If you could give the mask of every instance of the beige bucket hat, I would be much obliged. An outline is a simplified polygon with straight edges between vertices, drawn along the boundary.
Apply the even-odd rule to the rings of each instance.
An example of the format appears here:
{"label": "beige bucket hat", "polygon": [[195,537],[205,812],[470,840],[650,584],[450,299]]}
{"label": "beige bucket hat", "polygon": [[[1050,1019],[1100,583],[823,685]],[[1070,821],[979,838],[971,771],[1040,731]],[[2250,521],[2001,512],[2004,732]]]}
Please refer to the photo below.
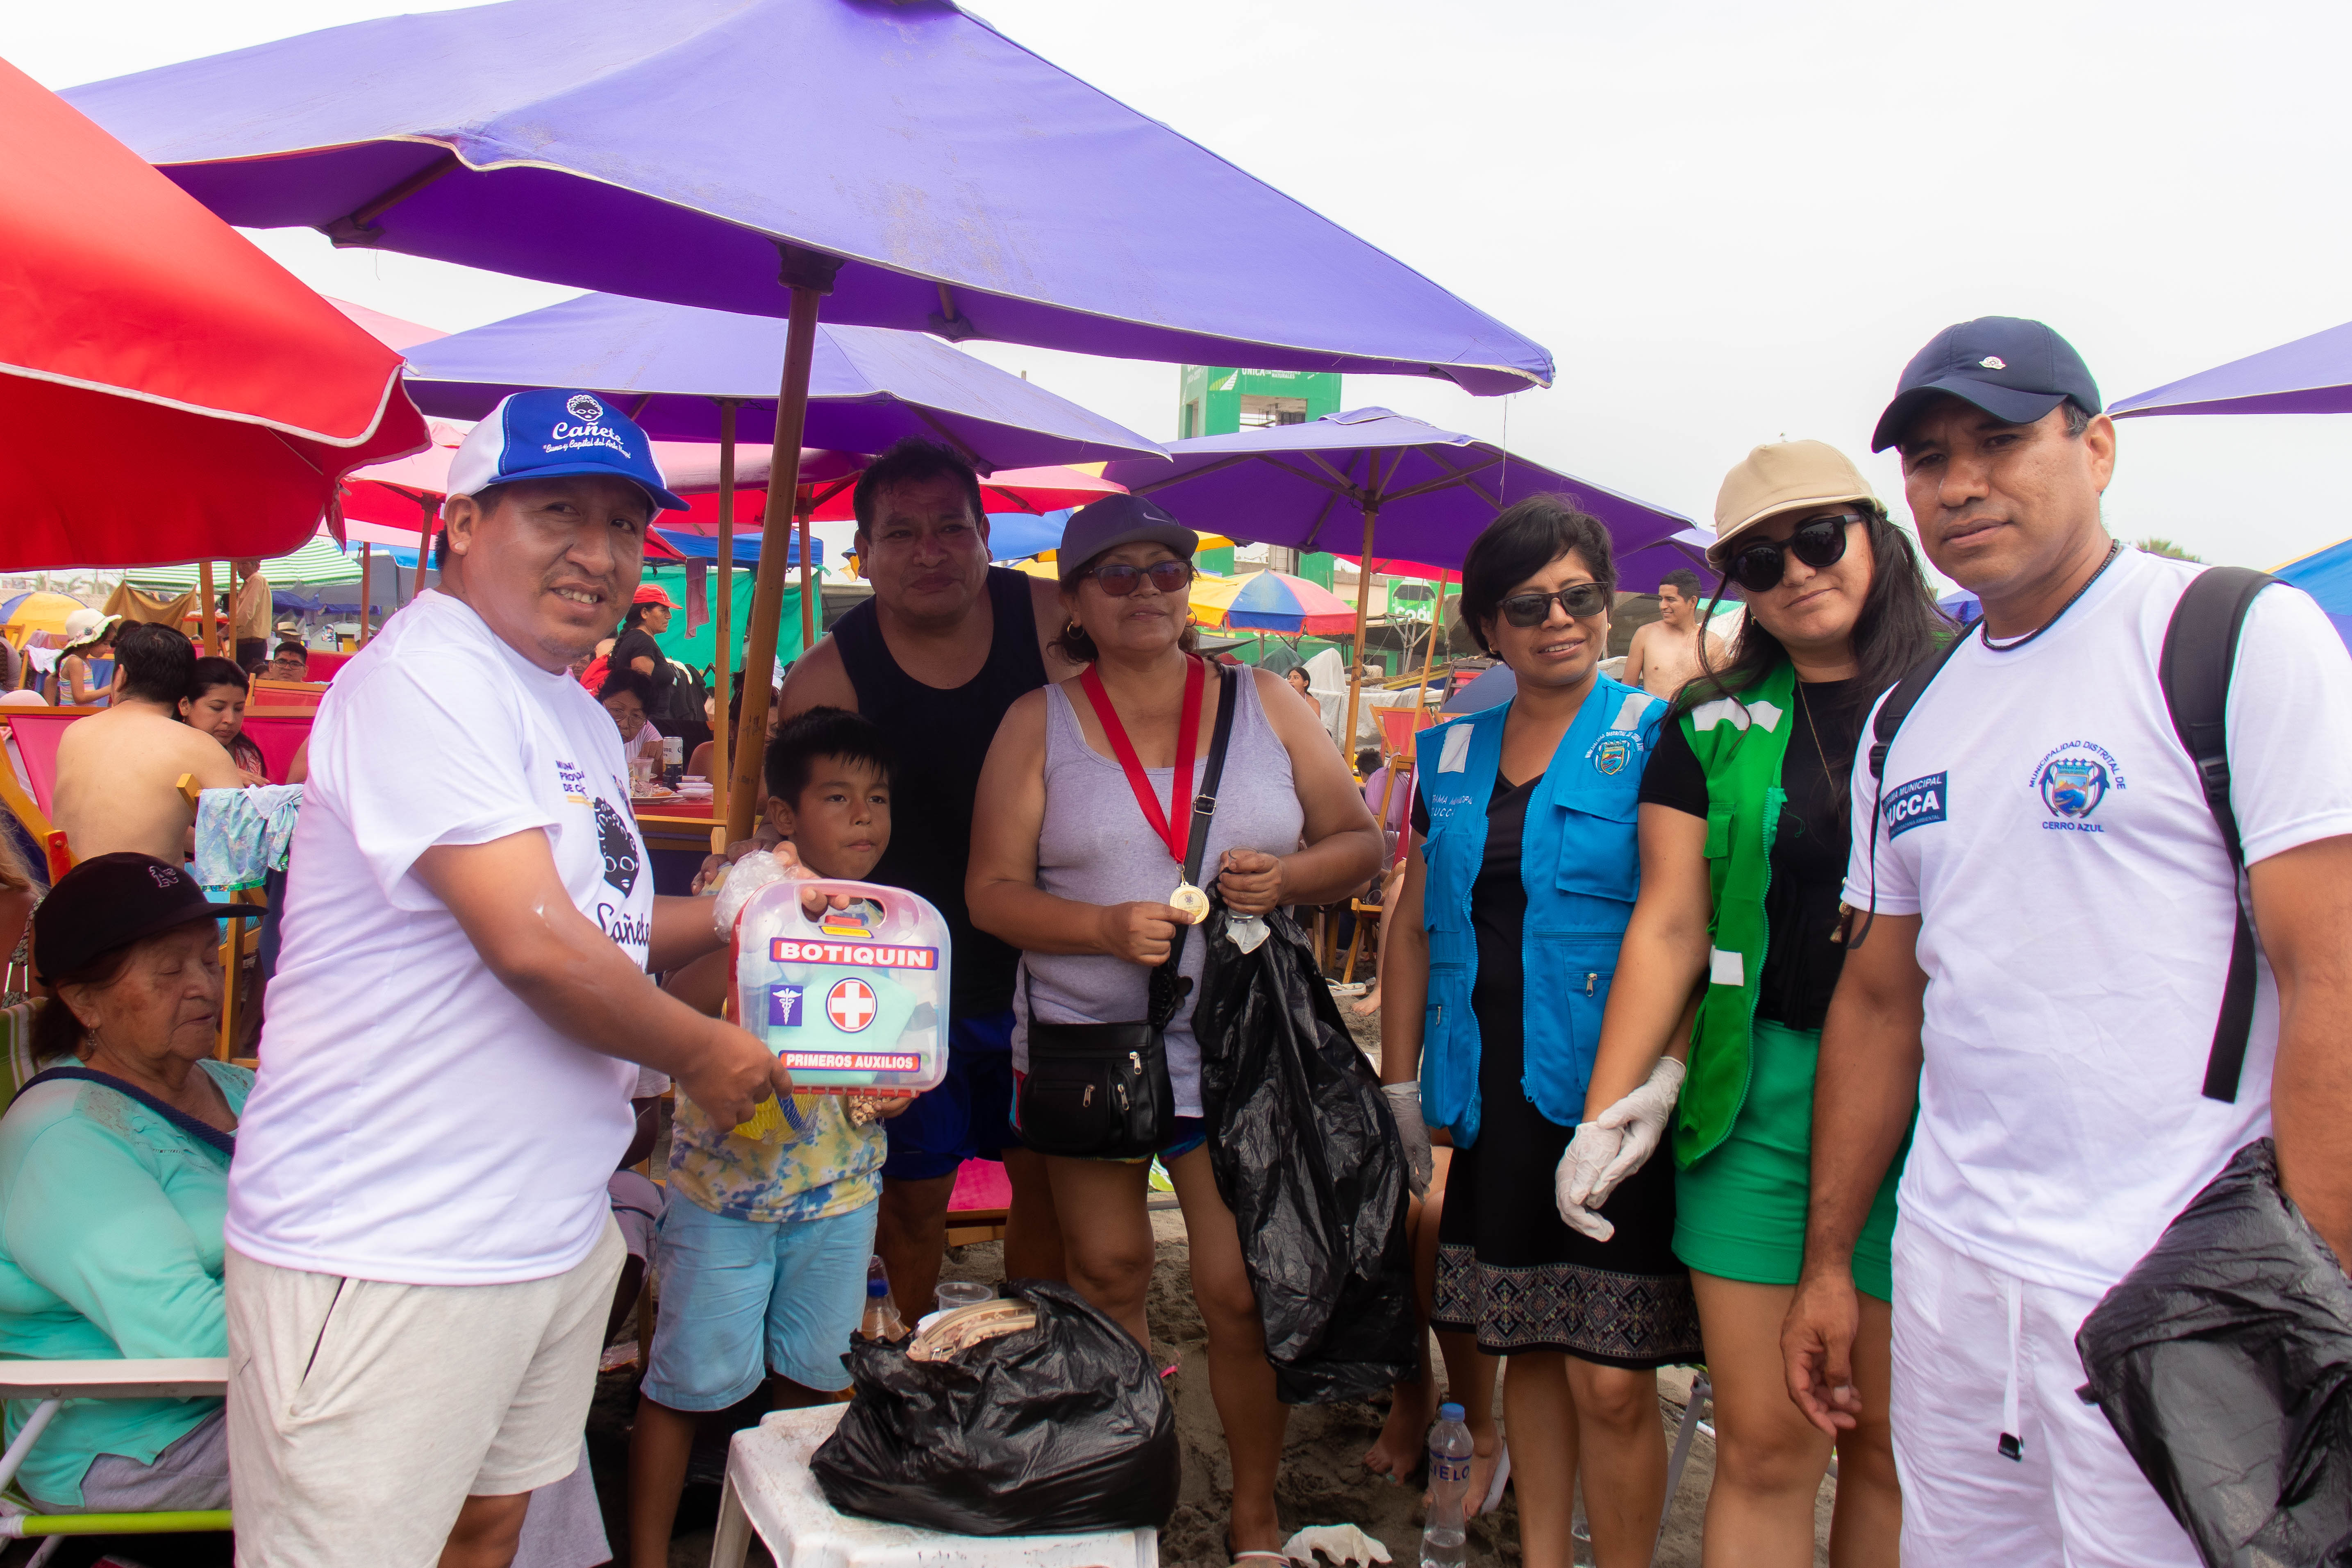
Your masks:
{"label": "beige bucket hat", "polygon": [[1715,509],[1716,538],[1706,552],[1709,564],[1719,572],[1726,566],[1739,534],[1774,515],[1795,509],[1858,502],[1885,510],[1853,463],[1836,448],[1817,440],[1797,440],[1758,446],[1725,476]]}

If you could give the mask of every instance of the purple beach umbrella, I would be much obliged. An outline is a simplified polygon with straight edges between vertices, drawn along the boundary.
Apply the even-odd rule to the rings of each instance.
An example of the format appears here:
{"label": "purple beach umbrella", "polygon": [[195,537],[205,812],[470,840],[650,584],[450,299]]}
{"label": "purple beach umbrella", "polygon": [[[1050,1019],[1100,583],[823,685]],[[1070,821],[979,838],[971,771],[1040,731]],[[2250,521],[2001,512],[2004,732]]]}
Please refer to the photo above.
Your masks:
{"label": "purple beach umbrella", "polygon": [[[1674,537],[1695,527],[1691,519],[1507,453],[1500,447],[1381,408],[1365,408],[1305,422],[1173,442],[1165,448],[1171,461],[1124,460],[1108,464],[1104,477],[1155,500],[1192,528],[1247,542],[1417,562],[1458,570],[1469,545],[1506,506],[1542,491],[1570,494],[1609,528],[1623,587],[1654,588],[1661,574],[1683,563]],[[1354,646],[1362,647],[1370,600],[1368,570],[1360,581]],[[1360,679],[1351,672],[1345,734],[1354,736]]]}
{"label": "purple beach umbrella", "polygon": [[[608,395],[656,439],[720,443],[722,470],[731,475],[737,435],[772,444],[779,400],[770,385],[784,355],[789,327],[785,321],[594,293],[409,349],[405,386],[420,407],[439,417],[478,420],[509,393],[534,387],[583,388]],[[909,435],[941,441],[959,450],[982,471],[1160,454],[1151,440],[923,333],[821,323],[815,331],[803,441],[829,449],[870,455]],[[809,509],[800,508],[803,647],[813,647],[817,636]],[[720,540],[732,536],[733,485],[719,490]],[[718,586],[721,620],[730,614],[730,578],[721,574]],[[720,640],[717,679],[726,688],[730,651]]]}
{"label": "purple beach umbrella", "polygon": [[[396,250],[581,288],[790,320],[771,476],[771,513],[783,516],[793,494],[817,319],[1171,362],[1441,375],[1481,395],[1549,384],[1553,363],[1545,350],[1269,186],[1037,57],[943,0],[506,0],[503,4],[353,24],[76,89],[67,99],[232,224],[316,227],[341,245]],[[751,623],[750,667],[772,663],[784,552],[763,554]],[[727,811],[731,835],[748,832],[757,749],[738,748]],[[769,687],[748,681],[740,733],[763,733]]]}
{"label": "purple beach umbrella", "polygon": [[2116,418],[2167,415],[2330,414],[2352,412],[2352,323],[2343,324],[2224,364],[2115,403],[2106,411]]}

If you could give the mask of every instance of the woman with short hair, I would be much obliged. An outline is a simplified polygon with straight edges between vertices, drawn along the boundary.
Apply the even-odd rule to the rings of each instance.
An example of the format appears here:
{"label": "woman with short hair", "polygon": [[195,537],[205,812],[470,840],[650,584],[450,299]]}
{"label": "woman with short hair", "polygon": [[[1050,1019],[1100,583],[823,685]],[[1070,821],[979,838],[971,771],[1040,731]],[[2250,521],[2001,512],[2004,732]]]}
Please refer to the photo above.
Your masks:
{"label": "woman with short hair", "polygon": [[[1648,1563],[1665,1500],[1666,1454],[1654,1369],[1700,1355],[1687,1274],[1672,1255],[1673,1183],[1666,1172],[1635,1173],[1604,1209],[1615,1235],[1599,1240],[1570,1228],[1554,1205],[1555,1180],[1582,1108],[1595,1041],[1642,876],[1634,837],[1635,797],[1666,704],[1601,673],[1616,575],[1607,530],[1567,498],[1543,495],[1510,506],[1474,542],[1462,565],[1461,615],[1484,649],[1510,668],[1517,685],[1510,700],[1421,732],[1406,880],[1388,918],[1381,1071],[1409,1145],[1443,1128],[1454,1144],[1439,1228],[1433,1328],[1474,1333],[1480,1352],[1508,1357],[1503,1397],[1528,1568],[1566,1568],[1573,1561],[1572,1512],[1580,1479],[1595,1560],[1606,1568]],[[1475,1495],[1497,1443],[1487,1410],[1471,1408]]]}
{"label": "woman with short hair", "polygon": [[[1911,544],[1844,455],[1818,441],[1760,446],[1723,481],[1709,561],[1738,584],[1748,612],[1727,662],[1685,685],[1642,787],[1639,827],[1643,874],[1577,1138],[1583,1167],[1563,1197],[1599,1205],[1627,1169],[1675,1174],[1675,1253],[1692,1269],[1716,1407],[1717,1462],[1704,1529],[1707,1564],[1799,1565],[1813,1562],[1815,1498],[1833,1449],[1788,1397],[1778,1336],[1802,1264],[1816,1049],[1843,957],[1840,904],[1851,836],[1848,784],[1872,702],[1948,635]],[[1902,1510],[1888,1428],[1891,1247],[1900,1154],[1888,1171],[1853,1257],[1863,1317],[1854,1356],[1860,1422],[1833,1444],[1840,1468],[1830,1552],[1839,1565],[1894,1562]],[[1672,1118],[1673,1161],[1650,1160]]]}
{"label": "woman with short hair", "polygon": [[[1016,1084],[1027,1070],[1033,1026],[1118,1023],[1145,1016],[1148,978],[1209,906],[1202,889],[1181,885],[1193,800],[1227,689],[1234,703],[1228,752],[1199,870],[1235,914],[1264,914],[1286,904],[1331,902],[1365,882],[1380,863],[1379,832],[1314,710],[1284,695],[1275,677],[1243,668],[1230,689],[1193,650],[1188,599],[1197,536],[1153,503],[1124,494],[1094,503],[1073,517],[1062,542],[1062,603],[1070,619],[1056,646],[1086,673],[1017,700],[993,740],[977,793],[967,891],[973,923],[1024,951],[1013,1047]],[[1159,1157],[1171,1176],[1190,1235],[1192,1288],[1207,1328],[1210,1384],[1231,1453],[1233,1486],[1227,1544],[1237,1556],[1276,1559],[1284,1538],[1274,1500],[1286,1423],[1234,1223],[1219,1193],[1204,1142],[1200,1056],[1188,992],[1162,1029],[1175,1114]],[[1155,1250],[1145,1199],[1151,1158],[1089,1158],[1045,1155],[1070,1284],[1148,1346],[1145,1309]],[[1179,972],[1197,986],[1207,946],[1200,938],[1183,943]]]}

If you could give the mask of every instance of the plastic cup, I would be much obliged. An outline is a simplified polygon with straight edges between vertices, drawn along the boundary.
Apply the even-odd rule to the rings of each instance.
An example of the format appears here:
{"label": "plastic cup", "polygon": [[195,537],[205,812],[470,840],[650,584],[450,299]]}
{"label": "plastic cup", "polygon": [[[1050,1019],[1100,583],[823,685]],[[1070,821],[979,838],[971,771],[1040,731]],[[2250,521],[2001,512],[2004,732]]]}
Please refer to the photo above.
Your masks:
{"label": "plastic cup", "polygon": [[943,1281],[937,1286],[935,1291],[935,1307],[938,1311],[943,1312],[987,1301],[994,1298],[997,1292],[992,1285],[972,1281]]}

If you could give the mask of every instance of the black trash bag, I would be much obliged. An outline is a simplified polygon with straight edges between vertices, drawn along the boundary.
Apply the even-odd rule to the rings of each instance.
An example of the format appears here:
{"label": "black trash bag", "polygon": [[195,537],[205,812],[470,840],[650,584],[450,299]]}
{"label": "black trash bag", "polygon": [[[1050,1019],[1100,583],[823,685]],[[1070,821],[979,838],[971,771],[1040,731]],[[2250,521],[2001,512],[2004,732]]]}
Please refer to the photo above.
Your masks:
{"label": "black trash bag", "polygon": [[1318,1405],[1368,1396],[1418,1375],[1421,1333],[1413,1312],[1405,1160],[1398,1133],[1375,1075],[1343,1025],[1307,938],[1288,913],[1270,915],[1265,941],[1246,954],[1226,934],[1234,919],[1219,901],[1203,925],[1208,952],[1192,1023],[1202,1058],[1202,1088],[1208,1146],[1220,1194],[1234,1215],[1282,1402]]}
{"label": "black trash bag", "polygon": [[1037,1327],[981,1342],[945,1361],[919,1363],[906,1354],[909,1342],[854,1340],[845,1358],[855,1393],[836,1428],[812,1457],[811,1468],[830,1504],[838,1510],[934,1530],[983,1536],[1069,1533],[1166,1525],[1178,1501],[1181,1459],[1171,1405],[1148,1353],[1121,1327],[1064,1284],[1023,1279],[1004,1288],[1036,1309]]}
{"label": "black trash bag", "polygon": [[2099,1405],[2142,1471],[2213,1568],[2352,1563],[2352,1287],[2329,1247],[2281,1190],[2272,1141],[2246,1144],[2084,1321],[2074,1342],[2090,1379],[2081,1396]]}

